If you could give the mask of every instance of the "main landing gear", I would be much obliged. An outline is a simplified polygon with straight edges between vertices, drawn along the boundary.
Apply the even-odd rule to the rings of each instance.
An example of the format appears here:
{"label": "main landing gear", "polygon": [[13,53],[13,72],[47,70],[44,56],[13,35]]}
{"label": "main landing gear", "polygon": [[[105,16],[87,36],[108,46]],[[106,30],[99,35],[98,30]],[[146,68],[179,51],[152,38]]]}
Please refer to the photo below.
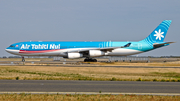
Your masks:
{"label": "main landing gear", "polygon": [[97,60],[95,59],[90,58],[86,58],[85,60],[84,58],[84,62],[97,62]]}
{"label": "main landing gear", "polygon": [[23,56],[22,58],[22,62],[25,62],[25,58]]}

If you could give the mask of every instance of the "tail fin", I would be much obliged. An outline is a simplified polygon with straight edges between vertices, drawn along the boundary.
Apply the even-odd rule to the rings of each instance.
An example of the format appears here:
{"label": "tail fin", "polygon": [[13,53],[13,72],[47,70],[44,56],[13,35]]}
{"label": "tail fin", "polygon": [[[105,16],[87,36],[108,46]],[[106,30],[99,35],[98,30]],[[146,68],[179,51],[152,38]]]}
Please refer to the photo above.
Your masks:
{"label": "tail fin", "polygon": [[156,42],[163,42],[167,32],[171,23],[171,20],[164,20],[150,35],[146,38],[143,40],[141,41],[145,41],[151,44],[155,43]]}

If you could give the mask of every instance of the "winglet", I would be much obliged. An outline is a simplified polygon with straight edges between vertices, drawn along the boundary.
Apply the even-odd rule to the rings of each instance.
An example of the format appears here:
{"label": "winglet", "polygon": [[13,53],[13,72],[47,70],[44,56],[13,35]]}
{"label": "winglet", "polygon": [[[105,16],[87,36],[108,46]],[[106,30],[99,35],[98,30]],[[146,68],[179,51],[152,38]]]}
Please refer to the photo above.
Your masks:
{"label": "winglet", "polygon": [[125,45],[121,48],[128,47],[132,44],[130,43],[129,43]]}

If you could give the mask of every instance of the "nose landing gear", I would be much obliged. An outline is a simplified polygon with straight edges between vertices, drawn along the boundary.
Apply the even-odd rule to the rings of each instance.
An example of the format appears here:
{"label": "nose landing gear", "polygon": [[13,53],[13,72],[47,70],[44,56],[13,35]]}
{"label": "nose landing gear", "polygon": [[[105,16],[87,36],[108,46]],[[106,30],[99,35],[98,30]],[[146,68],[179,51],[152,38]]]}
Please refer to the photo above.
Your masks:
{"label": "nose landing gear", "polygon": [[25,58],[23,56],[22,58],[22,62],[25,62]]}
{"label": "nose landing gear", "polygon": [[83,62],[97,62],[97,59],[87,58],[83,60],[85,61]]}

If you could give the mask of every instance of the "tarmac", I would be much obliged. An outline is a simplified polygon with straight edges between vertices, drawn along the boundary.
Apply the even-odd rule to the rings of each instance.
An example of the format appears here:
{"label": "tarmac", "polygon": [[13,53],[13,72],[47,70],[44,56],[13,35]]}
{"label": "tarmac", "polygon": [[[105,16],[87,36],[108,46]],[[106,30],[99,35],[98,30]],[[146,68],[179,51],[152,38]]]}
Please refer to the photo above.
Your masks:
{"label": "tarmac", "polygon": [[0,80],[0,94],[9,93],[22,93],[41,94],[113,94],[115,95],[120,94],[124,94],[143,95],[176,95],[180,96],[180,82],[156,82],[128,81],[70,81],[52,80]]}
{"label": "tarmac", "polygon": [[[123,66],[109,65],[105,66],[107,65],[99,65],[84,63],[78,63],[78,61],[64,61],[66,62],[58,61],[59,62],[55,61],[27,61],[23,63],[24,62],[16,61],[10,61],[12,62],[8,61],[0,61],[0,65],[3,65],[1,66],[5,65],[24,66],[24,65],[21,64],[25,64],[27,65],[26,66],[45,66],[43,65],[38,65],[41,64],[45,64],[49,66],[53,66],[64,67],[102,67],[106,68],[107,67],[122,68],[180,68],[179,66],[169,66],[171,67],[163,66]],[[31,64],[27,64],[25,63],[29,63]]]}

